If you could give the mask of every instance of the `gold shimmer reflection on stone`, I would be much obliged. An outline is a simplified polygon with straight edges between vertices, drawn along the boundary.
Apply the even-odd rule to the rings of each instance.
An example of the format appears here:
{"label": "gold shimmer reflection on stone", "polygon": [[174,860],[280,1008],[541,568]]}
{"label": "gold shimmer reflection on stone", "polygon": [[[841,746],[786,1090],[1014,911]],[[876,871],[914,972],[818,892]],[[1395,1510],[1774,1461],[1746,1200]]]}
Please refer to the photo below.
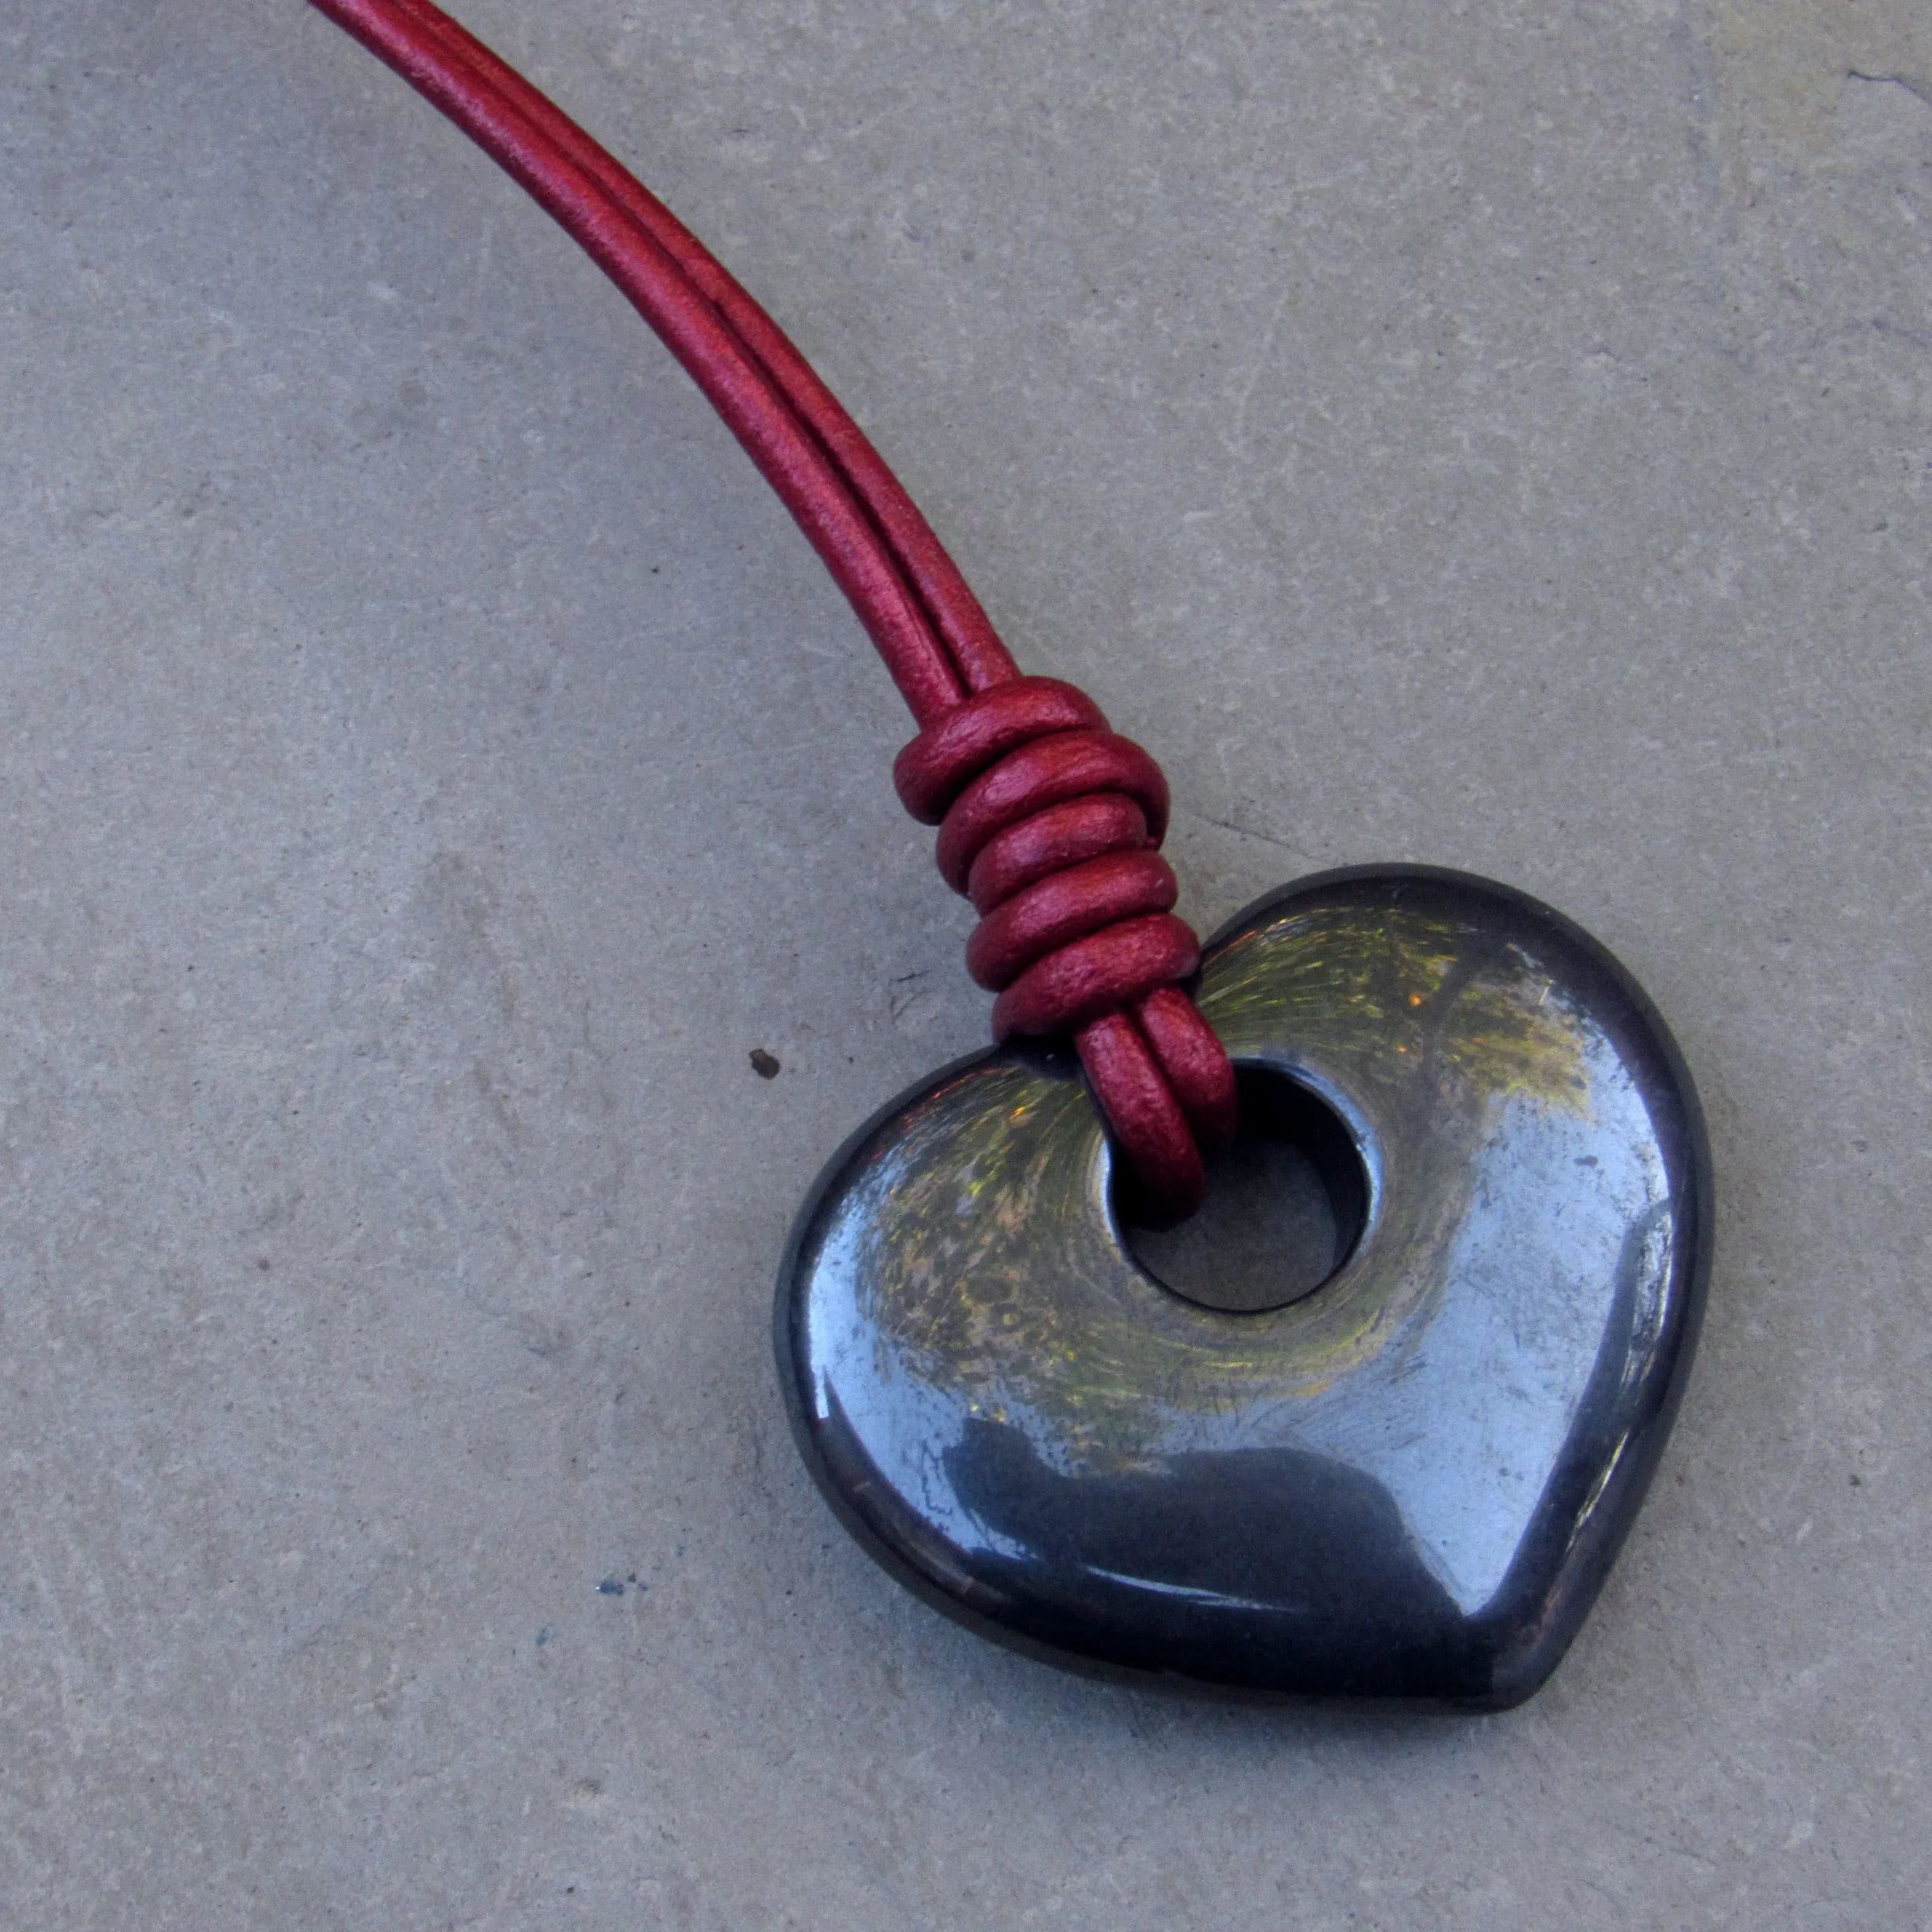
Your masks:
{"label": "gold shimmer reflection on stone", "polygon": [[968,1068],[900,1116],[852,1204],[869,1252],[857,1259],[862,1317],[876,1324],[879,1349],[930,1383],[963,1389],[976,1413],[1005,1415],[1047,1451],[1086,1470],[1125,1466],[1159,1453],[1177,1418],[1232,1409],[1262,1388],[1305,1399],[1389,1346],[1442,1286],[1440,1271],[1483,1168],[1477,1156],[1510,1103],[1588,1118],[1586,1028],[1522,953],[1419,912],[1341,908],[1289,918],[1239,938],[1210,960],[1201,1005],[1237,1061],[1261,1059],[1354,1098],[1373,1131],[1383,1170],[1363,1243],[1334,1281],[1303,1302],[1265,1314],[1223,1314],[1179,1301],[1152,1282],[1125,1253],[1106,1201],[1108,1165],[1096,1117],[1080,1082],[1003,1055]]}

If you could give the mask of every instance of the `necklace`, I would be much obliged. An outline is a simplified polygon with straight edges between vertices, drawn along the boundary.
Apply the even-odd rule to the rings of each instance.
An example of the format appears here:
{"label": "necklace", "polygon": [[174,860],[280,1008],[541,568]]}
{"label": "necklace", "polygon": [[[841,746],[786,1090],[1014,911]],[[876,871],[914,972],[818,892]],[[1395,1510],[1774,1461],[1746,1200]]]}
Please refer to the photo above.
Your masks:
{"label": "necklace", "polygon": [[[919,728],[893,767],[901,800],[938,832],[940,872],[983,915],[967,949],[972,975],[994,993],[995,1048],[893,1102],[833,1158],[800,1214],[780,1273],[775,1319],[780,1380],[803,1457],[833,1509],[885,1567],[949,1615],[1051,1661],[1258,1691],[1506,1705],[1544,1682],[1586,1616],[1661,1453],[1694,1348],[1711,1245],[1711,1178],[1695,1090],[1665,1028],[1629,973],[1568,920],[1508,887],[1432,867],[1361,867],[1301,881],[1249,908],[1204,949],[1173,912],[1177,882],[1159,852],[1169,799],[1160,770],[1073,686],[1020,673],[945,551],[878,455],[770,319],[663,206],[552,103],[426,0],[314,0],[504,165],[605,269],[710,399],[815,546],[871,635]],[[1188,1220],[1219,1181],[1259,1165],[1316,1204],[1308,1250],[1244,1298],[1217,1280],[1217,1259],[1137,1239]]]}

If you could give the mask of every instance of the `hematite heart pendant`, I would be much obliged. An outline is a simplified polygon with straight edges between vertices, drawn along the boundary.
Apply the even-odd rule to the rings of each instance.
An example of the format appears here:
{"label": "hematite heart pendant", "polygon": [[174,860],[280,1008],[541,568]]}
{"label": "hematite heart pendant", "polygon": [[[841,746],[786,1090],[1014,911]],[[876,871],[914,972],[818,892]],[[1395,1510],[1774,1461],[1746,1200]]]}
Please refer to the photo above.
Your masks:
{"label": "hematite heart pendant", "polygon": [[1316,1291],[1265,1313],[1227,1313],[1180,1298],[1135,1263],[1112,1211],[1107,1144],[1080,1080],[1049,1056],[1002,1050],[955,1066],[884,1111],[834,1158],[800,1215],[780,1279],[776,1324],[781,1373],[803,1453],[834,1510],[878,1559],[932,1603],[985,1634],[1067,1664],[1110,1666],[1256,1690],[1509,1705],[1540,1687],[1575,1634],[1641,1500],[1667,1434],[1698,1331],[1713,1222],[1708,1159],[1694,1090],[1665,1028],[1631,977],[1586,934],[1522,893],[1461,874],[1387,867],[1329,874],[1288,887],[1243,913],[1207,950],[1199,1002],[1238,1066],[1286,1077],[1344,1154],[1331,1184],[1350,1252]]}

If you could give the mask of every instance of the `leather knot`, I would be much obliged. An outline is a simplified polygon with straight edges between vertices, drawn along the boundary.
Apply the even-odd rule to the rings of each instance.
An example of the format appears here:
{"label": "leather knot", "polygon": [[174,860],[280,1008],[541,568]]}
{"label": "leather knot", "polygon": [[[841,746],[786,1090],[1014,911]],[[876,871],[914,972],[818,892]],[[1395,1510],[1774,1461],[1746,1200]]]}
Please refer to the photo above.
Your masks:
{"label": "leather knot", "polygon": [[1050,678],[1015,678],[966,698],[906,747],[894,765],[895,786],[914,817],[941,826],[936,857],[943,877],[983,915],[967,948],[974,979],[996,993],[994,1038],[1071,1032],[1098,1103],[1129,1162],[1136,1218],[1157,1224],[1185,1218],[1205,1193],[1204,1159],[1233,1138],[1236,1105],[1234,1072],[1218,1040],[1180,986],[1199,966],[1199,945],[1193,930],[1172,914],[1178,882],[1158,848],[1167,826],[1168,791],[1159,767],[1141,747],[1111,732],[1098,706],[1074,687]]}

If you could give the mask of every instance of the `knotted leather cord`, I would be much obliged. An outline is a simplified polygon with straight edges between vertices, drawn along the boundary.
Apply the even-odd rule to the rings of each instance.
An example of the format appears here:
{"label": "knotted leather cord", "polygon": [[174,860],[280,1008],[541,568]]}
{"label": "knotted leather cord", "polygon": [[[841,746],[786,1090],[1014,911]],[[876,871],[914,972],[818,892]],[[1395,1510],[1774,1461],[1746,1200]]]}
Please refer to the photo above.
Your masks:
{"label": "knotted leather cord", "polygon": [[882,458],[777,326],[666,208],[541,93],[428,0],[313,0],[314,4],[416,88],[527,189],[616,283],[712,402],[815,547],[865,627],[921,730],[894,766],[899,795],[915,818],[938,825],[941,872],[983,915],[967,950],[972,976],[995,992],[994,1035],[1072,1034],[1091,1089],[1128,1164],[1141,1219],[1172,1222],[1193,1212],[1205,1189],[1203,1158],[1231,1139],[1236,1113],[1234,1073],[1219,1042],[1180,985],[1199,964],[1196,935],[1172,913],[1177,885],[1157,849],[1166,826],[1167,789],[1156,765],[1071,685],[1022,676],[955,565]]}

